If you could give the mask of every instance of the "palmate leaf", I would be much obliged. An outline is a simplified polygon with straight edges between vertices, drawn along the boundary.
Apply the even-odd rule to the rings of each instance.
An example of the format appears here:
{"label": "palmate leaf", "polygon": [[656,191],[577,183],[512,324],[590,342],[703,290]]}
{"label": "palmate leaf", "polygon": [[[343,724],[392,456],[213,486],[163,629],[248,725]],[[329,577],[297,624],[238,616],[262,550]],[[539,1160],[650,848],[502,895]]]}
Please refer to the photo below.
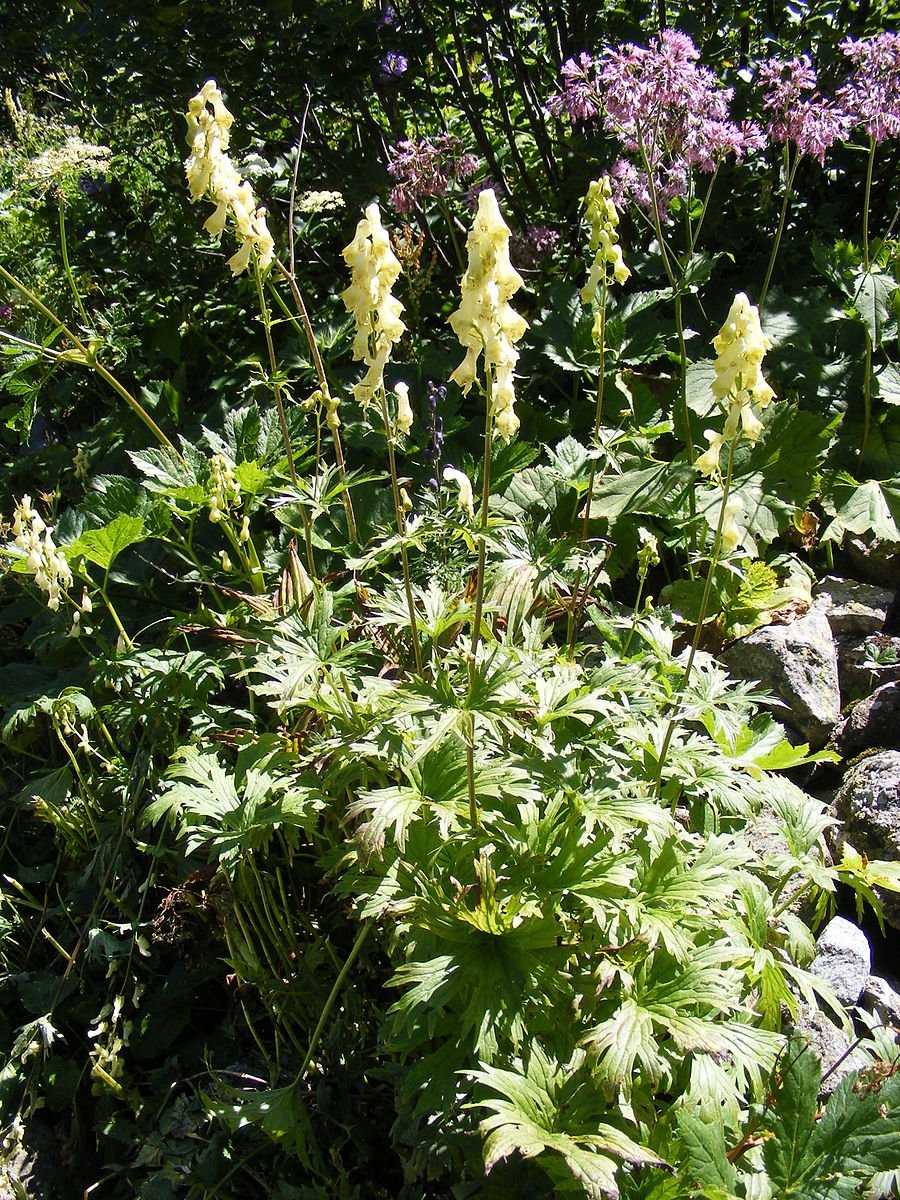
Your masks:
{"label": "palmate leaf", "polygon": [[622,1161],[643,1165],[664,1165],[657,1155],[637,1143],[625,1131],[598,1119],[599,1098],[581,1070],[585,1055],[578,1051],[569,1063],[561,1063],[551,1057],[535,1041],[524,1061],[516,1060],[512,1071],[481,1063],[481,1069],[471,1075],[489,1091],[497,1094],[473,1102],[469,1107],[490,1111],[479,1125],[486,1138],[484,1146],[485,1167],[488,1172],[500,1161],[517,1154],[526,1159],[546,1154],[560,1155],[568,1172],[577,1180],[590,1200],[619,1196],[615,1173]]}
{"label": "palmate leaf", "polygon": [[590,513],[592,519],[604,518],[612,520],[626,514],[657,515],[661,516],[670,515],[679,505],[681,498],[694,481],[694,473],[683,463],[661,462],[645,468],[627,470],[621,474],[604,478],[595,485]]}
{"label": "palmate leaf", "polygon": [[849,475],[839,474],[833,483],[831,493],[834,516],[822,533],[821,540],[841,542],[846,533],[861,534],[871,533],[875,538],[891,541],[900,541],[900,488],[896,484],[871,480],[858,484]]}
{"label": "palmate leaf", "polygon": [[717,1187],[726,1195],[734,1194],[737,1180],[737,1173],[727,1156],[724,1125],[719,1121],[706,1121],[682,1109],[677,1116],[677,1131],[685,1153],[682,1163],[682,1170],[694,1184]]}

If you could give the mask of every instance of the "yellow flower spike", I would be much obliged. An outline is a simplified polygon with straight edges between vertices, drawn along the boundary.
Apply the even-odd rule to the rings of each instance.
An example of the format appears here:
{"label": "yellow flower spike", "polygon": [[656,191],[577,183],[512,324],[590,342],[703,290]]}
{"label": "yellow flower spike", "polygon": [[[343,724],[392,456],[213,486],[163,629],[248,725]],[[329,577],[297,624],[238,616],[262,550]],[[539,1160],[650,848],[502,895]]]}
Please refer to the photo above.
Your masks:
{"label": "yellow flower spike", "polygon": [[353,349],[353,360],[364,361],[369,369],[363,379],[352,388],[354,395],[365,412],[383,381],[384,370],[393,348],[407,329],[400,316],[404,307],[392,294],[391,290],[401,272],[401,265],[391,249],[389,237],[382,224],[378,205],[374,203],[366,208],[364,218],[359,221],[354,238],[342,251],[342,255],[351,272],[351,285],[340,294],[345,306],[354,316],[356,327]]}
{"label": "yellow flower spike", "polygon": [[185,170],[192,199],[196,201],[208,197],[216,207],[202,228],[213,238],[221,237],[229,218],[234,222],[235,232],[242,245],[227,263],[235,276],[246,270],[255,250],[260,270],[267,270],[274,258],[274,242],[266,224],[264,208],[258,207],[251,185],[243,180],[227,153],[233,116],[225,106],[215,81],[209,80],[189,102],[185,117],[187,124],[186,140],[190,153],[185,162]]}
{"label": "yellow flower spike", "polygon": [[478,359],[483,355],[485,370],[493,376],[491,399],[491,415],[494,431],[506,440],[514,436],[520,424],[515,413],[514,371],[519,356],[515,346],[527,328],[527,323],[509,304],[510,299],[523,285],[522,278],[512,265],[509,256],[510,231],[503,220],[493,189],[485,189],[479,194],[477,213],[467,240],[468,264],[462,279],[460,307],[449,317],[449,323],[466,352],[464,359],[450,377],[466,394],[476,379]]}
{"label": "yellow flower spike", "polygon": [[721,402],[732,396],[742,404],[753,402],[762,410],[776,395],[764,378],[760,369],[763,357],[772,344],[762,331],[757,307],[750,304],[748,297],[740,292],[735,298],[725,322],[712,342],[717,356],[714,364],[715,378],[712,384],[712,392]]}
{"label": "yellow flower spike", "polygon": [[605,176],[590,183],[586,199],[586,218],[590,227],[589,247],[594,256],[587,282],[580,293],[584,304],[595,302],[600,285],[607,278],[608,268],[612,267],[613,277],[618,284],[626,283],[631,273],[624,261],[618,239],[619,216],[611,196],[611,184],[609,178]]}

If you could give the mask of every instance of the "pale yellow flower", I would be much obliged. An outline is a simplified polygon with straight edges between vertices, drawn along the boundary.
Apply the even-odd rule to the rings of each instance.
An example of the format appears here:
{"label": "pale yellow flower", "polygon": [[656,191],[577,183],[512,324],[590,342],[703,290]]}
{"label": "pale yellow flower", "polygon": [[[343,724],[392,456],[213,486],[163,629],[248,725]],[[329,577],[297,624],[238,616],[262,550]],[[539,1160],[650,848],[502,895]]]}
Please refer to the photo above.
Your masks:
{"label": "pale yellow flower", "polygon": [[725,322],[712,342],[717,356],[714,364],[715,376],[712,386],[713,394],[722,402],[730,399],[745,403],[753,402],[762,410],[774,397],[774,392],[764,378],[760,369],[763,358],[772,343],[762,332],[758,308],[750,304],[748,297],[740,292],[735,298]]}
{"label": "pale yellow flower", "polygon": [[457,508],[468,515],[470,519],[474,519],[474,500],[472,486],[470,480],[463,472],[451,467],[445,467],[443,471],[443,480],[456,484],[459,489],[457,499]]}
{"label": "pale yellow flower", "polygon": [[716,474],[719,468],[719,460],[721,447],[726,440],[724,436],[712,430],[705,430],[704,433],[709,443],[708,449],[696,459],[694,465],[699,472],[710,479]]}
{"label": "pale yellow flower", "polygon": [[724,514],[721,531],[721,548],[727,552],[733,552],[743,539],[735,521],[735,516],[744,508],[740,496],[732,495],[724,503]]}
{"label": "pale yellow flower", "polygon": [[527,328],[526,321],[511,308],[509,301],[523,284],[522,278],[512,265],[509,256],[510,229],[504,223],[493,189],[485,189],[479,195],[477,213],[467,240],[468,264],[462,280],[460,306],[448,319],[466,353],[465,357],[450,377],[466,394],[476,379],[478,359],[483,353],[486,372],[492,377],[491,412],[495,432],[508,441],[520,427],[515,411],[514,370],[519,357],[515,346]]}
{"label": "pale yellow flower", "polygon": [[255,251],[260,269],[267,270],[274,258],[274,243],[266,223],[266,209],[258,207],[251,185],[243,180],[227,152],[233,117],[224,104],[221,94],[214,81],[209,80],[189,102],[186,118],[188,128],[186,139],[190,152],[184,166],[192,198],[196,201],[208,196],[216,208],[203,225],[212,238],[221,237],[230,216],[234,224],[234,231],[241,243],[240,248],[227,262],[235,276],[246,270]]}
{"label": "pale yellow flower", "polygon": [[397,409],[395,426],[398,434],[408,435],[414,422],[414,416],[409,399],[409,392],[408,385],[399,381],[395,386],[395,393],[397,401]]}
{"label": "pale yellow flower", "polygon": [[353,358],[365,362],[369,369],[363,379],[352,388],[354,396],[365,411],[383,382],[384,369],[394,347],[407,328],[401,318],[403,306],[392,294],[392,288],[402,270],[399,261],[391,249],[389,236],[382,224],[378,205],[374,203],[366,208],[364,218],[359,221],[354,238],[342,251],[342,255],[351,272],[351,285],[340,295],[347,309],[353,313],[357,330],[353,344]]}
{"label": "pale yellow flower", "polygon": [[609,178],[605,176],[590,183],[586,199],[586,217],[591,229],[589,248],[595,254],[587,281],[581,292],[582,301],[587,304],[596,300],[598,291],[606,279],[610,266],[617,283],[624,284],[630,276],[630,271],[624,261],[618,241],[619,216],[611,196],[611,184]]}
{"label": "pale yellow flower", "polygon": [[54,544],[51,529],[32,506],[30,495],[25,495],[17,505],[13,517],[12,530],[16,547],[24,554],[27,571],[33,575],[36,585],[47,594],[47,605],[50,610],[58,611],[63,593],[73,585],[73,577],[64,553]]}

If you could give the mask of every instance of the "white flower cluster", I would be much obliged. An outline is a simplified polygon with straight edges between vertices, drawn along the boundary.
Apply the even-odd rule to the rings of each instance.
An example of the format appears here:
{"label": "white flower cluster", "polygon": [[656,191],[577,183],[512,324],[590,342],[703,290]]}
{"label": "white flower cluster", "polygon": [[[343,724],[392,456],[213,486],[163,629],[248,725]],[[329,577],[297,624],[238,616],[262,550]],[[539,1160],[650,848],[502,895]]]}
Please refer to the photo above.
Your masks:
{"label": "white flower cluster", "polygon": [[258,207],[251,185],[242,179],[227,152],[233,116],[225,107],[220,90],[211,79],[189,102],[186,118],[188,129],[186,140],[191,152],[184,165],[191,195],[195,201],[208,197],[217,206],[203,227],[214,239],[221,236],[229,216],[233,219],[236,234],[241,242],[240,248],[227,262],[235,276],[248,268],[254,250],[261,270],[267,269],[274,259],[274,243],[266,223],[266,209]]}
{"label": "white flower cluster", "polygon": [[720,451],[723,444],[735,442],[741,434],[754,442],[763,428],[752,406],[763,410],[776,395],[762,375],[761,364],[771,342],[762,332],[758,310],[743,292],[735,297],[727,318],[713,343],[717,355],[714,365],[715,377],[711,386],[714,395],[728,410],[722,434],[712,430],[704,431],[710,447],[696,460],[695,465],[702,474],[711,478],[718,472]]}
{"label": "white flower cluster", "polygon": [[68,176],[87,173],[103,175],[109,170],[112,154],[108,147],[86,142],[76,133],[69,132],[64,145],[43,151],[40,155],[28,163],[27,171],[33,179],[39,182],[48,182]]}
{"label": "white flower cluster", "polygon": [[366,209],[364,218],[358,223],[354,238],[342,251],[342,255],[351,272],[351,284],[341,295],[347,310],[353,313],[357,330],[353,344],[353,359],[367,364],[368,372],[353,388],[353,394],[365,411],[378,389],[383,386],[384,369],[394,347],[407,328],[401,318],[403,306],[392,294],[391,290],[401,271],[400,263],[391,248],[389,236],[382,224],[378,204],[372,203]]}
{"label": "white flower cluster", "polygon": [[467,355],[450,377],[466,394],[475,380],[478,360],[483,351],[486,371],[494,373],[491,395],[493,429],[504,439],[511,440],[520,426],[515,410],[514,369],[519,356],[515,346],[527,328],[527,322],[511,308],[509,301],[524,282],[509,260],[510,231],[501,217],[494,190],[486,189],[479,193],[477,213],[467,240],[468,265],[461,284],[462,295],[460,306],[448,319]]}
{"label": "white flower cluster", "polygon": [[32,574],[38,587],[48,595],[47,604],[50,610],[55,611],[59,609],[62,593],[72,586],[73,578],[64,554],[56,546],[52,537],[52,527],[48,527],[32,505],[30,496],[25,495],[16,507],[12,527],[15,545],[25,555],[27,570]]}
{"label": "white flower cluster", "polygon": [[600,285],[606,280],[608,268],[612,267],[613,275],[617,283],[624,284],[632,274],[624,261],[618,239],[619,216],[612,198],[611,182],[606,175],[590,183],[586,199],[586,218],[590,227],[589,247],[594,256],[588,280],[581,292],[581,299],[586,304],[594,302]]}
{"label": "white flower cluster", "polygon": [[303,193],[298,197],[296,207],[299,212],[312,215],[323,212],[340,210],[346,206],[342,193],[332,190],[312,190]]}

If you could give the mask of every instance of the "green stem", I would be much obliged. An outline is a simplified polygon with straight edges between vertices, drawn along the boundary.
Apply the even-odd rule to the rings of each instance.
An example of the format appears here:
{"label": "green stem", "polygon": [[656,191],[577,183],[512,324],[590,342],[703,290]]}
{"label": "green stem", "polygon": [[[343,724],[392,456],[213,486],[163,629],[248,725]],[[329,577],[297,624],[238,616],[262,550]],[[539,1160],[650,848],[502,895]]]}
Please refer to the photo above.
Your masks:
{"label": "green stem", "polygon": [[0,277],[21,293],[31,305],[53,322],[79,352],[78,362],[91,368],[124,400],[160,443],[184,464],[184,458],[143,407],[119,381],[97,360],[95,352],[91,349],[21,281],[0,265]]}
{"label": "green stem", "polygon": [[[275,264],[288,285],[302,324],[302,328],[309,347],[320,390],[324,397],[331,395],[323,363],[309,315],[292,270],[289,270],[277,259]],[[340,436],[337,427],[329,426],[331,430],[336,460],[340,477],[346,484],[346,462]],[[343,496],[343,500],[350,539],[354,544],[358,539],[357,524],[350,494],[348,489]],[[296,324],[293,315],[289,311],[277,290],[273,287],[273,294],[282,309],[291,321]]]}
{"label": "green stem", "polygon": [[860,468],[866,452],[871,426],[872,403],[871,398],[872,370],[873,342],[869,331],[867,327],[864,331],[865,339],[865,353],[863,386],[864,416],[863,431],[857,458],[857,473]]}
{"label": "green stem", "polygon": [[383,380],[379,390],[380,406],[387,444],[392,491],[397,527],[400,540],[401,561],[404,587],[410,621],[416,671],[420,677],[423,673],[423,666],[415,604],[412,590],[406,541],[406,524],[400,492],[394,445],[394,438],[387,403]]}
{"label": "green stem", "polygon": [[68,255],[67,240],[64,213],[64,200],[60,195],[59,204],[59,220],[60,242],[64,271],[68,283],[72,292],[76,306],[85,328],[89,327],[90,323],[82,302],[78,288],[71,269]]}
{"label": "green stem", "polygon": [[492,372],[488,367],[486,375],[486,408],[481,502],[479,519],[478,550],[475,595],[475,613],[471,647],[471,656],[474,663],[480,641],[483,612],[485,567],[486,555],[486,538],[491,480],[491,455],[493,424]]}
{"label": "green stem", "polygon": [[870,266],[869,241],[869,214],[876,146],[874,137],[870,137],[870,143],[865,188],[863,212],[863,250],[864,266],[867,272]]}
{"label": "green stem", "polygon": [[288,462],[289,472],[292,484],[296,487],[298,482],[284,404],[281,385],[277,375],[277,364],[271,330],[272,326],[271,314],[267,304],[258,260],[254,254],[253,267],[270,367],[269,382],[275,398],[279,421]]}
{"label": "green stem", "polygon": [[372,922],[367,919],[358,933],[350,952],[333,985],[312,1035],[308,1049],[293,1086],[298,1087],[305,1077],[332,1009],[352,966],[359,954],[372,928]]}
{"label": "green stem", "polygon": [[666,728],[660,752],[655,783],[658,796],[662,789],[662,776],[668,752],[675,729],[680,720],[680,709],[698,650],[708,609],[712,586],[721,551],[722,532],[732,479],[735,441],[729,442],[727,469],[723,485],[723,493],[711,555],[697,622],[688,657],[676,694]]}
{"label": "green stem", "polygon": [[796,153],[791,165],[789,144],[785,142],[784,153],[785,173],[786,181],[779,221],[759,299],[758,308],[761,315],[762,313],[783,234],[796,171],[800,160],[800,153]]}

